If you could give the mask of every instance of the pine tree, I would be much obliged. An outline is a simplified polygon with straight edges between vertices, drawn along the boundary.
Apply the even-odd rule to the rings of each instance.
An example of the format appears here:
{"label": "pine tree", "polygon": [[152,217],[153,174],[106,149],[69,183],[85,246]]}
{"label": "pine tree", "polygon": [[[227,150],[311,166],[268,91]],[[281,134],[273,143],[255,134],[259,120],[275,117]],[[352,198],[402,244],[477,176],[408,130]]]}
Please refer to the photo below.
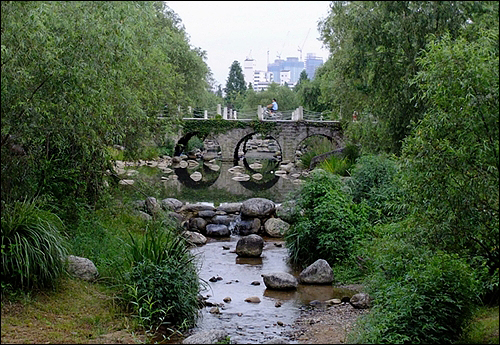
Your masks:
{"label": "pine tree", "polygon": [[233,103],[238,94],[244,94],[246,90],[246,87],[243,73],[239,62],[235,60],[231,65],[229,74],[225,89],[224,90],[226,94],[226,103]]}

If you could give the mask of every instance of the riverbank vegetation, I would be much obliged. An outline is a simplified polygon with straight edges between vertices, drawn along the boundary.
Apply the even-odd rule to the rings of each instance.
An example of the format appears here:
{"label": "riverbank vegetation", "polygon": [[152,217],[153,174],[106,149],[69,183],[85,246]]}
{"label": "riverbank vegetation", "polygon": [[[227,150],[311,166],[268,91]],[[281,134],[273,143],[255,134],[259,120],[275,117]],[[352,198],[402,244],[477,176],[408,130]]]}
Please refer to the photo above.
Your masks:
{"label": "riverbank vegetation", "polygon": [[[283,109],[302,105],[341,121],[349,150],[318,165],[311,178],[293,195],[295,216],[286,240],[293,264],[308,265],[321,256],[330,262],[338,283],[362,283],[374,300],[370,313],[359,320],[348,341],[355,343],[498,343],[499,245],[499,113],[498,2],[358,2],[332,2],[330,13],[320,22],[321,37],[332,53],[313,81],[303,78],[294,90],[274,84],[265,92],[234,93],[231,101],[239,109],[254,109],[275,96]],[[118,153],[126,160],[145,159],[174,150],[164,135],[175,128],[156,119],[177,106],[214,107],[222,98],[210,92],[210,73],[203,50],[191,46],[179,17],[162,2],[2,2],[1,6],[1,92],[2,342],[107,342],[99,336],[124,329],[141,336],[141,341],[152,341],[153,334],[167,336],[195,324],[198,286],[196,258],[191,256],[176,227],[161,210],[150,223],[131,215],[130,200],[159,193],[151,183],[139,183],[125,193],[107,171]],[[95,285],[67,278],[63,263],[67,253],[88,258],[95,263],[101,275]],[[359,113],[357,122],[347,121],[345,114]],[[24,324],[22,337],[11,328]],[[114,144],[126,147],[126,151],[113,151]]]}
{"label": "riverbank vegetation", "polygon": [[[331,263],[338,282],[361,281],[374,301],[370,313],[360,318],[348,341],[355,343],[454,343],[466,336],[468,326],[480,306],[497,306],[499,289],[499,212],[498,50],[498,4],[486,3],[478,12],[472,3],[457,3],[455,7],[432,8],[435,4],[416,2],[417,9],[406,3],[338,3],[332,4],[330,16],[323,22],[323,34],[333,52],[342,47],[333,57],[329,68],[344,79],[336,84],[351,103],[369,109],[371,115],[349,125],[346,134],[351,144],[359,144],[362,152],[348,178],[325,181],[326,172],[313,176],[294,197],[297,217],[287,236],[287,244],[293,261],[305,265],[315,261],[319,252]],[[439,13],[450,21],[421,41],[423,51],[404,55],[419,45],[410,47],[396,38],[411,34],[423,35],[429,27],[425,21],[418,23],[420,13]],[[374,48],[368,39],[353,39],[380,20],[388,24],[378,29],[394,28]],[[405,24],[392,16],[399,11],[414,14]],[[400,32],[401,36],[391,37],[393,33],[403,29],[410,21],[417,27],[410,33]],[[346,209],[358,207],[355,220],[338,209],[339,204]],[[348,74],[341,61],[349,64],[358,73],[356,77]],[[390,76],[399,73],[406,76],[390,83],[383,83]],[[453,15],[464,16],[465,11],[469,11],[461,25]],[[383,139],[392,138],[392,145],[378,145]],[[330,195],[342,196],[338,204]],[[398,61],[397,66],[387,64],[386,60]],[[366,35],[380,35],[374,31]],[[366,18],[359,22],[363,12]]]}

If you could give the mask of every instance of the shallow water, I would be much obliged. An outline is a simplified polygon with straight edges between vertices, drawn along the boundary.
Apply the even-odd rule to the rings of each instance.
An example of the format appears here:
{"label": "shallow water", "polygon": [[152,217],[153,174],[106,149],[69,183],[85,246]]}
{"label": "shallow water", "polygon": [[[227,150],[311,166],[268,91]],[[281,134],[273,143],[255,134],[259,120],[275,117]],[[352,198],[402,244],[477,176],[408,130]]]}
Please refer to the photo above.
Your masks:
{"label": "shallow water", "polygon": [[[260,258],[239,258],[234,252],[239,236],[232,236],[221,240],[211,239],[206,245],[192,249],[193,253],[197,255],[202,266],[199,275],[209,285],[209,289],[201,292],[203,296],[211,295],[207,301],[224,305],[219,308],[221,314],[211,314],[210,310],[214,307],[206,307],[200,310],[200,317],[194,332],[213,329],[225,329],[234,343],[259,344],[276,337],[287,338],[281,333],[291,330],[295,319],[299,316],[301,309],[313,300],[325,301],[333,298],[352,297],[353,291],[335,288],[330,285],[305,285],[299,284],[297,290],[287,291],[270,290],[265,287],[261,274],[276,272],[286,272],[298,277],[299,272],[294,271],[286,262],[287,252],[283,239],[264,238],[265,244]],[[248,303],[245,299],[256,295],[261,301],[260,303]],[[224,279],[210,283],[209,278],[219,276]],[[227,303],[223,302],[224,297],[230,297],[231,301]],[[252,285],[252,281],[258,281],[261,285]],[[281,307],[275,307],[277,301],[281,302]],[[224,250],[223,245],[230,248]],[[297,342],[286,339],[290,343]],[[274,243],[283,245],[278,247]]]}

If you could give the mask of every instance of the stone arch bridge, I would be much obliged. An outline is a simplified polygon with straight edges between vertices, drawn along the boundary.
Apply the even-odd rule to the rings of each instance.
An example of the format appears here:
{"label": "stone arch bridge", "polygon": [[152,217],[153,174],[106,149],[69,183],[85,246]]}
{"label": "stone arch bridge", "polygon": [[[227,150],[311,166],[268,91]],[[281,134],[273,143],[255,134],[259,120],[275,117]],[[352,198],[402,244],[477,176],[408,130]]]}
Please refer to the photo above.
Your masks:
{"label": "stone arch bridge", "polygon": [[[342,129],[339,121],[310,121],[304,120],[300,121],[276,120],[274,129],[267,132],[264,137],[276,140],[280,148],[281,152],[282,161],[289,161],[294,162],[296,152],[303,140],[309,137],[317,135],[326,137],[335,144],[339,148],[344,147]],[[209,135],[210,138],[218,143],[220,147],[222,160],[237,162],[239,149],[255,134],[260,133],[252,125],[252,120],[223,120],[226,121],[234,121],[247,122],[246,126],[243,124],[237,128],[228,129],[227,131]],[[179,155],[182,151],[182,147],[186,147],[187,143],[191,137],[196,135],[203,140],[199,133],[194,130],[187,132],[181,129],[174,139],[176,143],[175,155]],[[182,121],[211,121],[203,119],[185,119]]]}

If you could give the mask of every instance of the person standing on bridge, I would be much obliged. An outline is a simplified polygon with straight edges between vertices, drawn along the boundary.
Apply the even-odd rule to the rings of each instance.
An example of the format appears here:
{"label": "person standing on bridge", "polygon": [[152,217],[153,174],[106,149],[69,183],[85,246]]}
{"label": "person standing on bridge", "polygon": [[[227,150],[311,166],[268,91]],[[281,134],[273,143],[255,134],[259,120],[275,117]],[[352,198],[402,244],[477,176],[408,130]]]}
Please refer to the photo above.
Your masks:
{"label": "person standing on bridge", "polygon": [[272,103],[267,106],[267,107],[270,111],[272,113],[276,113],[278,109],[278,105],[276,100],[274,97],[272,100]]}

